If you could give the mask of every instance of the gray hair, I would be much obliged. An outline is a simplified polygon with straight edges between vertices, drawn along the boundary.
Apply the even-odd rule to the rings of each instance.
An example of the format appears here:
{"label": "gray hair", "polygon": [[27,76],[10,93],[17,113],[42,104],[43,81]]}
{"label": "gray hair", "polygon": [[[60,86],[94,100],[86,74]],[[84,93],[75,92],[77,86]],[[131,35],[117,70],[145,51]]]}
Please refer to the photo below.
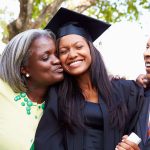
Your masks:
{"label": "gray hair", "polygon": [[0,58],[0,78],[4,81],[8,83],[14,92],[24,92],[27,90],[26,87],[26,81],[25,77],[21,74],[20,69],[21,71],[21,66],[25,66],[28,62],[28,59],[30,54],[30,50],[29,50],[31,45],[34,40],[42,36],[48,37],[55,41],[55,36],[52,31],[37,29],[31,29],[20,33],[13,38],[6,46]]}

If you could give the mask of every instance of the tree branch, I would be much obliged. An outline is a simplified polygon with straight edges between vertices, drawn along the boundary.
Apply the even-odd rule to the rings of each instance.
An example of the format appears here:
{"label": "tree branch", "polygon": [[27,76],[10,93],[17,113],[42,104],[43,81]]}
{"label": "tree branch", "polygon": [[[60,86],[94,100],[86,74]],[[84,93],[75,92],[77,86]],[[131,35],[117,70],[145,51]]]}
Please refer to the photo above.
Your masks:
{"label": "tree branch", "polygon": [[70,4],[68,4],[67,8],[69,8],[76,11],[81,13],[88,9],[90,7],[96,5],[97,0],[83,0],[79,3],[81,4],[78,4],[72,5],[71,1]]}
{"label": "tree branch", "polygon": [[33,0],[28,0],[27,11],[27,15],[25,25],[27,29],[31,27],[31,22],[33,9]]}
{"label": "tree branch", "polygon": [[47,20],[50,20],[52,17],[57,11],[60,6],[64,0],[56,0],[58,1],[54,0],[53,3],[52,3],[48,5],[44,8],[43,8],[42,12],[38,18],[36,20],[32,26],[32,28],[39,28],[41,25],[46,19],[46,16],[48,16],[48,19]]}
{"label": "tree branch", "polygon": [[[21,32],[28,29],[33,28],[39,28],[41,27],[43,23],[48,22],[57,11],[62,3],[65,1],[63,0],[53,0],[50,4],[46,6],[42,9],[41,13],[34,22],[32,21],[33,5],[34,0],[19,0],[20,4],[20,10],[19,17],[8,25],[7,28],[9,33],[9,37],[5,40],[10,40],[12,37]],[[74,10],[78,12],[82,12],[91,6],[95,4],[96,4],[96,0],[81,0],[83,1],[79,4],[76,3],[76,5],[72,4],[72,5],[70,4],[71,7],[70,7],[66,5],[67,8]],[[64,2],[67,4],[68,1]],[[71,0],[70,2],[72,2]],[[73,6],[75,7],[72,7]]]}

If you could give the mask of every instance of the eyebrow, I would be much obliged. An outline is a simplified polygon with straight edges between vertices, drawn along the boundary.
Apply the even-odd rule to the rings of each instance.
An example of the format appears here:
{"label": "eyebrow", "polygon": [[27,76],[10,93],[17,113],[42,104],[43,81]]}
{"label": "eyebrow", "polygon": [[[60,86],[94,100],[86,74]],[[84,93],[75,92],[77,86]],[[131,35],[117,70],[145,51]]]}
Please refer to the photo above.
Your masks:
{"label": "eyebrow", "polygon": [[[74,43],[72,44],[75,45],[80,42],[83,42],[81,41],[77,41]],[[63,47],[59,47],[59,49],[67,47],[65,46],[61,46]]]}

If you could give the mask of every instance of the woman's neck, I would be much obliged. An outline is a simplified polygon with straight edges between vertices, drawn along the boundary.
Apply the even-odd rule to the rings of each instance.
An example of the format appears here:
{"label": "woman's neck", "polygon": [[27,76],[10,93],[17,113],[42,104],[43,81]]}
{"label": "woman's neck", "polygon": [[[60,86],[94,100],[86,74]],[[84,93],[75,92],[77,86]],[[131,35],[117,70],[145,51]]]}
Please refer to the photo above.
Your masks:
{"label": "woman's neck", "polygon": [[35,89],[31,91],[30,90],[26,91],[28,92],[26,93],[29,98],[32,102],[37,102],[39,104],[45,101],[44,98],[45,92],[46,94],[47,89]]}
{"label": "woman's neck", "polygon": [[28,88],[29,87],[26,93],[29,98],[32,102],[36,102],[40,104],[41,103],[46,100],[44,100],[44,95],[45,95],[48,89],[48,87],[40,87],[34,86],[30,84],[28,84]]}
{"label": "woman's neck", "polygon": [[83,96],[84,96],[85,100],[95,103],[98,103],[98,93],[95,87],[93,87],[91,80],[89,75],[84,75],[81,77],[79,77],[76,79],[80,88],[81,88]]}
{"label": "woman's neck", "polygon": [[85,89],[92,89],[92,85],[91,80],[89,76],[81,76],[83,77],[79,77],[75,80],[77,80],[78,84],[80,87],[80,88],[84,90]]}

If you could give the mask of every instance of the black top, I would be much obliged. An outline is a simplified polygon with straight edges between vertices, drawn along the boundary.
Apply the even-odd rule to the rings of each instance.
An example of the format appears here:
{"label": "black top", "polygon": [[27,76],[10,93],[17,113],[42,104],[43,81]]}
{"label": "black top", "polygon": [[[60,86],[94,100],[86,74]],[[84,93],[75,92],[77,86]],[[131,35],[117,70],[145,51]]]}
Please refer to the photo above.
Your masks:
{"label": "black top", "polygon": [[99,103],[96,103],[85,101],[84,114],[84,124],[88,127],[94,128],[97,129],[103,130],[103,120],[102,111],[101,111]]}
{"label": "black top", "polygon": [[101,111],[99,103],[96,103],[88,102],[86,100],[85,105],[83,113],[84,111],[84,122],[85,126],[84,141],[84,150],[102,150],[103,148],[103,118],[102,111]]}

